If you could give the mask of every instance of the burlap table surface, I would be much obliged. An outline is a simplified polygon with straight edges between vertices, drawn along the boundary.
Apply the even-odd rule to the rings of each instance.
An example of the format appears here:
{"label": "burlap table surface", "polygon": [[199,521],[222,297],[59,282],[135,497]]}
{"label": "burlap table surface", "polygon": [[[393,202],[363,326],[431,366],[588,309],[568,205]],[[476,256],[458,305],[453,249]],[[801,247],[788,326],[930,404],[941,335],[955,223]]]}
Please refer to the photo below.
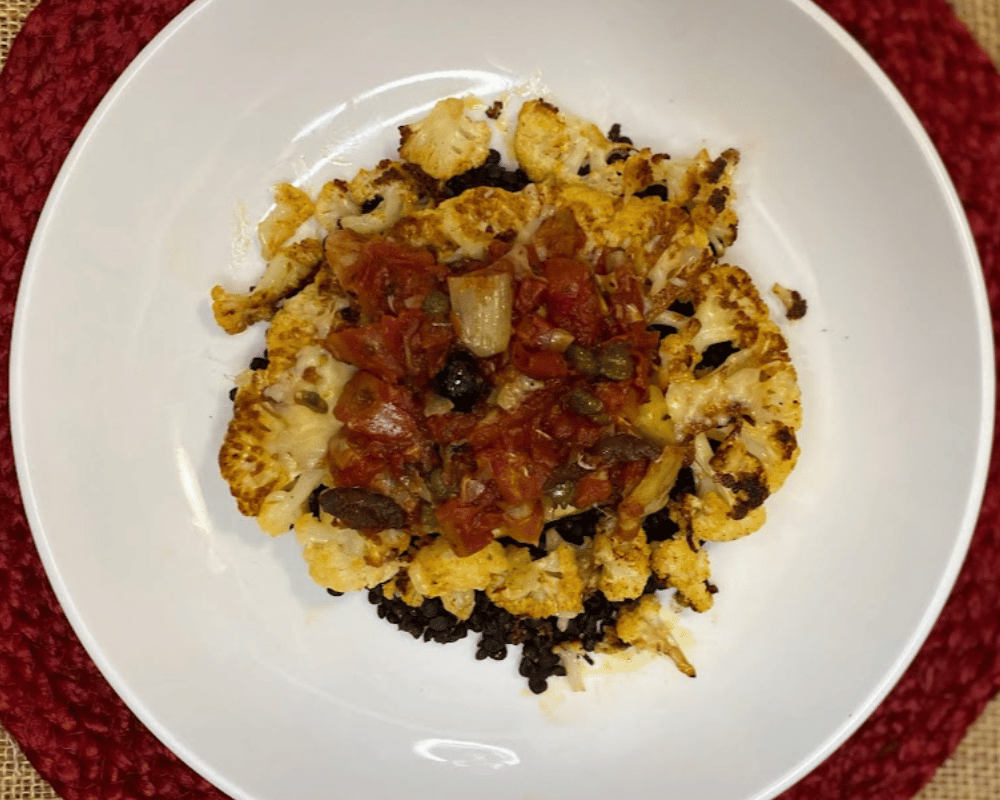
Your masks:
{"label": "burlap table surface", "polygon": [[[970,728],[954,753],[938,770],[931,782],[916,796],[916,800],[995,800],[1000,797],[1000,696],[988,704],[980,717]],[[0,800],[58,800],[59,796],[28,762],[11,736],[0,726]],[[949,0],[956,13],[996,65],[1000,66],[1000,0]],[[0,70],[5,62],[12,43],[28,14],[40,0],[0,0]]]}

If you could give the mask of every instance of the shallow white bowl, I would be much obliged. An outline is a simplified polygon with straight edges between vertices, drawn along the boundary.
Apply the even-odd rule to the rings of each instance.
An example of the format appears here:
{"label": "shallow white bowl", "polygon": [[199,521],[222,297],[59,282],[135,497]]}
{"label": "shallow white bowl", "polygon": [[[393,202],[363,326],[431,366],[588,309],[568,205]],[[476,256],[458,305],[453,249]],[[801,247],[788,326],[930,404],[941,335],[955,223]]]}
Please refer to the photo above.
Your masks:
{"label": "shallow white bowl", "polygon": [[[991,424],[993,377],[986,301],[974,248],[958,201],[926,136],[895,90],[855,43],[805,0],[735,0],[558,4],[515,1],[498,8],[435,0],[422,3],[210,0],[193,5],[144,51],[103,102],[69,156],[37,229],[19,299],[12,364],[12,426],[25,504],[54,589],[89,653],[132,709],[173,751],[225,791],[242,800],[385,797],[399,793],[444,798],[690,797],[735,800],[771,797],[814,766],[863,721],[917,652],[960,567],[981,498]],[[804,396],[801,464],[769,508],[769,523],[758,535],[711,551],[720,594],[713,613],[686,621],[699,678],[687,680],[665,662],[590,676],[588,692],[574,695],[558,683],[541,699],[527,693],[514,660],[475,663],[471,640],[447,647],[421,644],[378,620],[362,596],[330,599],[308,579],[292,539],[269,540],[236,511],[214,461],[227,418],[230,380],[261,346],[261,330],[229,339],[212,322],[207,290],[217,282],[248,285],[260,267],[248,242],[275,180],[295,179],[312,186],[393,152],[397,127],[451,93],[492,95],[526,84],[604,127],[618,121],[635,141],[670,150],[739,147],[741,236],[731,255],[767,287],[775,280],[800,290],[810,302],[808,317],[787,329]]]}

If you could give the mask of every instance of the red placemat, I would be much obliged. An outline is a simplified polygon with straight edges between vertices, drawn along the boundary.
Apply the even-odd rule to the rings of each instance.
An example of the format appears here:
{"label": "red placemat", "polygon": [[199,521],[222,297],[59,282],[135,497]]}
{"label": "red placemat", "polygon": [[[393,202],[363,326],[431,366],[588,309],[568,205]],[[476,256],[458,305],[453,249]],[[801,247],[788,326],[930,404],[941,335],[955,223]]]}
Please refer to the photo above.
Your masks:
{"label": "red placemat", "polygon": [[[225,798],[156,740],[113,692],[79,644],[47,582],[25,519],[14,470],[7,414],[0,421],[0,648],[0,720],[20,744],[29,760],[66,800]],[[48,192],[75,137],[113,81],[157,31],[188,4],[189,0],[44,0],[27,21],[0,76],[0,315],[0,400],[6,407],[10,330],[19,280],[31,236]],[[948,756],[1000,685],[1000,452],[993,455],[987,494],[970,552],[951,597],[921,652],[887,699],[853,737],[814,772],[782,796],[781,800],[908,800]],[[997,339],[1000,323],[1000,76],[943,0],[822,0],[821,4],[867,48],[910,102],[941,152],[967,211],[986,275]]]}

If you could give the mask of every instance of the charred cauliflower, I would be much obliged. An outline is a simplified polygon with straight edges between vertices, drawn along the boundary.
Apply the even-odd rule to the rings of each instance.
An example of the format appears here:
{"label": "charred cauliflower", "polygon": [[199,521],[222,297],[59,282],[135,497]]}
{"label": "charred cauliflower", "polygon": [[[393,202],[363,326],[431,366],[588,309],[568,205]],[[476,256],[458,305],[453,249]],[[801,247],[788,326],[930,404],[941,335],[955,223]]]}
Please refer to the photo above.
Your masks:
{"label": "charred cauliflower", "polygon": [[489,125],[484,121],[474,121],[468,117],[465,104],[460,98],[448,98],[437,103],[427,117],[420,121],[402,127],[399,154],[405,161],[418,165],[429,175],[440,180],[446,180],[483,164],[489,153],[489,146],[492,135]]}
{"label": "charred cauliflower", "polygon": [[[676,610],[708,611],[714,602],[709,548],[755,532],[765,521],[765,503],[786,481],[799,456],[800,393],[785,339],[746,271],[722,259],[739,232],[734,181],[740,154],[734,149],[679,157],[635,145],[616,125],[606,132],[542,99],[523,102],[511,140],[513,166],[490,148],[503,101],[487,108],[473,97],[439,101],[425,118],[401,127],[398,153],[350,176],[328,180],[316,194],[282,183],[258,232],[265,273],[245,294],[214,287],[211,304],[218,324],[233,335],[266,321],[265,352],[234,379],[233,415],[219,453],[220,469],[240,509],[272,536],[294,530],[313,580],[335,593],[367,590],[380,615],[414,635],[443,642],[481,632],[477,658],[502,658],[508,644],[523,644],[521,671],[537,693],[552,675],[564,675],[579,689],[593,652],[644,650],[665,655],[685,674],[695,676],[658,598],[670,592]],[[805,301],[796,291],[774,284],[790,320],[804,313]]]}

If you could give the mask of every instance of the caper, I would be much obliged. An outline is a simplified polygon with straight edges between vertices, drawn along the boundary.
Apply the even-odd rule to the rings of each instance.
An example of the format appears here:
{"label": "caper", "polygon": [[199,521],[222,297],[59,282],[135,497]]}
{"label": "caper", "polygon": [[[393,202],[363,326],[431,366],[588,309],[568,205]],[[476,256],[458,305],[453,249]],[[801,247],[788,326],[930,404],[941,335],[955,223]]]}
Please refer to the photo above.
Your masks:
{"label": "caper", "polygon": [[425,481],[428,489],[435,502],[442,502],[452,494],[450,487],[445,483],[443,471],[438,467],[429,473]]}
{"label": "caper", "polygon": [[303,406],[319,414],[326,414],[329,410],[329,406],[325,399],[315,391],[307,390],[300,390],[295,393],[294,399],[295,403]]}
{"label": "caper", "polygon": [[422,309],[428,316],[444,316],[450,311],[450,301],[448,296],[444,293],[440,291],[431,291],[425,298],[422,305]]}
{"label": "caper", "polygon": [[582,389],[574,389],[569,393],[567,402],[570,409],[576,413],[587,416],[594,416],[603,412],[604,408],[602,401],[594,395]]}
{"label": "caper", "polygon": [[565,357],[571,366],[575,368],[586,377],[593,378],[599,374],[599,367],[598,360],[592,351],[579,345],[571,344],[564,352]]}
{"label": "caper", "polygon": [[588,472],[576,463],[570,463],[557,468],[549,476],[543,486],[543,492],[558,505],[567,505],[572,503],[575,498],[579,480]]}
{"label": "caper", "polygon": [[575,497],[576,493],[576,485],[569,483],[561,483],[551,488],[547,493],[553,502],[557,505],[567,505],[571,504]]}
{"label": "caper", "polygon": [[630,379],[634,373],[634,367],[629,346],[623,342],[614,342],[606,346],[602,351],[599,358],[599,364],[600,372],[603,376],[616,381],[622,381]]}

